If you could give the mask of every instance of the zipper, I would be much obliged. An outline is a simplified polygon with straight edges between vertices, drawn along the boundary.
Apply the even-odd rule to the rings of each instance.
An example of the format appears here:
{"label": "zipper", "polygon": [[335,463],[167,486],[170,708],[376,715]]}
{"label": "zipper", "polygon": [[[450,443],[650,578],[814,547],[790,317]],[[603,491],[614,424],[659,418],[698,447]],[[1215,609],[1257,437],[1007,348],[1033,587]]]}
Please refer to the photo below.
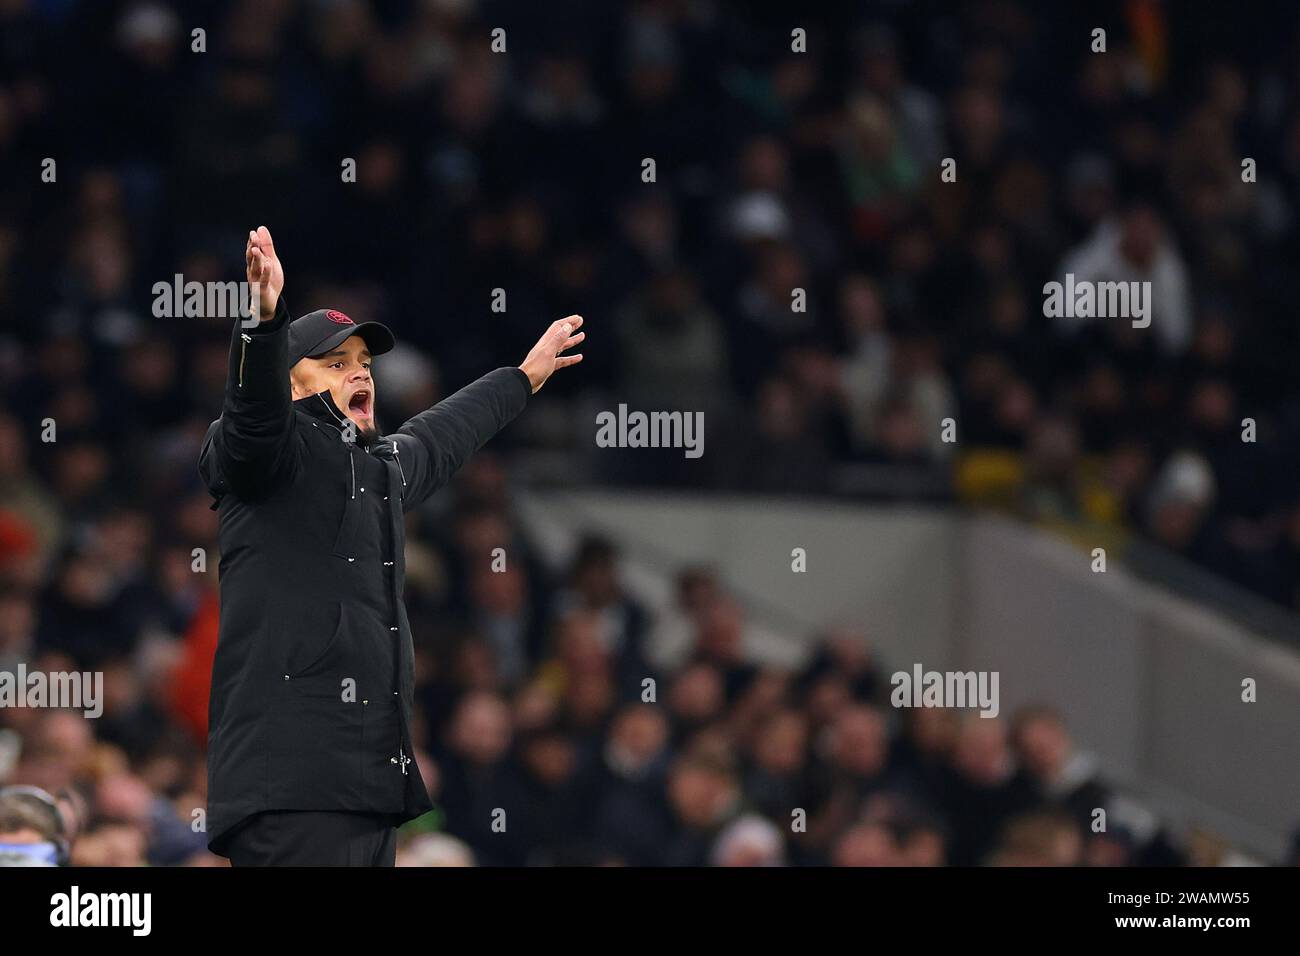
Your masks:
{"label": "zipper", "polygon": [[246,333],[241,333],[241,352],[238,377],[238,384],[242,389],[244,364],[247,344],[251,342],[251,336]]}

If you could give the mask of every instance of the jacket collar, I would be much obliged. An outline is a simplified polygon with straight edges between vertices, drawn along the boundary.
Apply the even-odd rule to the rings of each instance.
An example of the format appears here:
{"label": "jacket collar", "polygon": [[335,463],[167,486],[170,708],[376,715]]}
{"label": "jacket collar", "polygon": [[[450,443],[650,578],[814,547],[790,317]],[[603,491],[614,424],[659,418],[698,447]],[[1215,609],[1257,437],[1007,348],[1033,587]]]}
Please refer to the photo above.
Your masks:
{"label": "jacket collar", "polygon": [[328,390],[292,402],[294,408],[316,419],[338,428],[344,427],[349,419],[339,410]]}
{"label": "jacket collar", "polygon": [[[294,408],[315,419],[332,426],[337,429],[342,429],[349,420],[339,409],[327,390],[292,402]],[[379,436],[371,445],[365,445],[358,434],[357,444],[381,458],[392,458],[394,454],[392,440]]]}

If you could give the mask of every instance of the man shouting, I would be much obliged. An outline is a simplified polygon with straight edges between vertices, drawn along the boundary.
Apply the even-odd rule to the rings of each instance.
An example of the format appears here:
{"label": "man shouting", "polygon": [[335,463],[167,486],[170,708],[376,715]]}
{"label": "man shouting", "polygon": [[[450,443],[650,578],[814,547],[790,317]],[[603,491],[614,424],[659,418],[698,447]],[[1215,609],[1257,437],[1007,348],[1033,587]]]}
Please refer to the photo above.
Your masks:
{"label": "man shouting", "polygon": [[291,322],[282,295],[284,273],[269,231],[262,226],[248,236],[245,267],[261,313],[255,328],[235,327],[223,411],[205,437],[198,467],[219,512],[221,613],[209,708],[208,848],[239,865],[394,865],[395,827],[433,807],[412,755],[413,643],[403,599],[404,512],[417,507],[448,481],[470,455],[513,419],[556,369],[579,362],[581,354],[562,354],[585,338],[577,315],[553,323],[520,366],[496,369],[384,436],[378,432],[372,359],[394,347],[394,336],[382,323],[354,321],[339,311],[320,309]]}

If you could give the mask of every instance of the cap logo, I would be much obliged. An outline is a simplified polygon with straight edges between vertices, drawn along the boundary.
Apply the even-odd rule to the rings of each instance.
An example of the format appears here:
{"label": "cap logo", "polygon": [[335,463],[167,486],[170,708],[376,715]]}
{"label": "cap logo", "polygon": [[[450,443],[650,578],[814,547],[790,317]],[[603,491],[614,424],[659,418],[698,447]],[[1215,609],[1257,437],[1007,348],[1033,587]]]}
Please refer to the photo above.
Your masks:
{"label": "cap logo", "polygon": [[348,325],[355,324],[353,320],[345,314],[334,310],[330,310],[325,313],[327,318],[331,321],[337,324]]}

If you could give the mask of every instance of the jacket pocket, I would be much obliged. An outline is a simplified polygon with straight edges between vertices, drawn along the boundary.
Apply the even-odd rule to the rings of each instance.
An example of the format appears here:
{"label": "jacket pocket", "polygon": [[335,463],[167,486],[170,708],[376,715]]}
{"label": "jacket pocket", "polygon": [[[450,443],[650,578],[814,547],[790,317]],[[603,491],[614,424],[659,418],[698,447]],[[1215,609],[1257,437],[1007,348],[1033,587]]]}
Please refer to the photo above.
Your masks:
{"label": "jacket pocket", "polygon": [[336,623],[331,633],[322,643],[319,634],[307,633],[303,635],[286,663],[285,676],[291,679],[308,677],[326,672],[337,649],[345,640],[345,631],[350,623],[346,605],[338,603]]}
{"label": "jacket pocket", "polygon": [[345,701],[339,679],[327,675],[279,682],[270,707],[267,750],[268,798],[271,805],[288,809],[351,809],[365,807],[363,779],[363,705],[358,701]]}

